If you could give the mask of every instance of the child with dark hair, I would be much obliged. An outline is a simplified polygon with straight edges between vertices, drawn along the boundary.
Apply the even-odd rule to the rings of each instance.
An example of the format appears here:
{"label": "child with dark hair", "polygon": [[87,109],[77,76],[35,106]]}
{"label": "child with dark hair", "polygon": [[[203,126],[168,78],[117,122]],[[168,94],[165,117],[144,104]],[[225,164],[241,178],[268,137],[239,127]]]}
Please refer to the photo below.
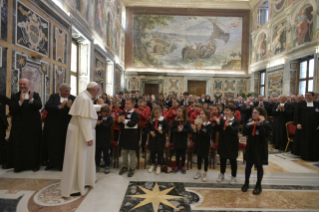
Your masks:
{"label": "child with dark hair", "polygon": [[95,156],[96,168],[97,173],[100,170],[101,156],[102,151],[103,153],[105,164],[105,174],[106,174],[110,173],[110,169],[109,167],[110,163],[110,159],[109,154],[111,143],[111,128],[113,124],[113,118],[110,114],[110,109],[109,107],[106,107],[102,108],[100,113],[98,117],[98,120],[96,126],[96,152]]}
{"label": "child with dark hair", "polygon": [[260,107],[257,107],[253,109],[252,117],[246,125],[243,130],[243,134],[248,137],[247,142],[246,150],[245,151],[244,158],[246,162],[245,175],[245,183],[242,188],[242,191],[245,192],[249,189],[249,179],[251,174],[251,170],[254,165],[257,170],[257,182],[254,190],[253,191],[253,195],[258,195],[262,192],[261,183],[263,176],[263,165],[268,165],[268,144],[267,139],[271,132],[271,128],[267,120],[267,113],[265,109]]}
{"label": "child with dark hair", "polygon": [[197,160],[198,170],[195,176],[194,175],[194,179],[199,179],[202,175],[201,170],[202,166],[202,162],[204,159],[204,171],[202,181],[205,182],[207,181],[208,160],[209,151],[210,147],[210,135],[212,130],[212,126],[209,120],[210,115],[210,111],[208,110],[202,110],[200,114],[200,118],[202,119],[203,123],[199,125],[192,124],[193,133],[197,136],[196,137],[194,148],[194,151],[197,155]]}
{"label": "child with dark hair", "polygon": [[239,143],[238,135],[239,121],[234,117],[236,109],[234,105],[226,105],[224,109],[224,117],[220,118],[215,118],[216,124],[214,129],[219,132],[218,152],[220,156],[220,173],[217,179],[217,182],[221,183],[224,179],[224,175],[226,171],[226,162],[228,158],[230,160],[231,168],[231,172],[232,178],[231,176],[230,184],[236,184],[237,166],[237,162]]}
{"label": "child with dark hair", "polygon": [[162,163],[163,153],[166,141],[166,133],[168,133],[169,129],[167,120],[161,115],[162,111],[160,107],[158,106],[154,106],[152,111],[151,116],[147,124],[147,132],[149,135],[148,147],[151,152],[151,160],[152,164],[148,171],[151,173],[154,171],[155,167],[156,156],[157,154],[157,163],[156,174],[160,174],[161,172],[161,165]]}
{"label": "child with dark hair", "polygon": [[[236,120],[237,119],[240,123],[241,121],[241,114],[239,110],[235,110],[235,116],[234,114]],[[229,102],[228,100],[228,105],[234,105],[236,108],[236,104],[235,101],[231,100]]]}
{"label": "child with dark hair", "polygon": [[[186,151],[188,142],[188,134],[191,133],[191,124],[187,116],[186,108],[182,106],[180,106],[177,111],[177,114],[176,119],[174,119],[171,125],[171,134],[176,157],[176,165],[174,169],[175,174],[180,168],[183,174],[185,174],[186,173],[185,164]],[[181,160],[181,167],[180,164],[180,158]]]}

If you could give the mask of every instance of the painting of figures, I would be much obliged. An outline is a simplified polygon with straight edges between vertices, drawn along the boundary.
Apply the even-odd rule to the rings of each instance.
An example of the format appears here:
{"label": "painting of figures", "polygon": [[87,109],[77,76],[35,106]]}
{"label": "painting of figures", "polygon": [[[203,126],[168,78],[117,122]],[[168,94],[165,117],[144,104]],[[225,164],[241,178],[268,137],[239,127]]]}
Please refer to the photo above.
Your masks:
{"label": "painting of figures", "polygon": [[266,34],[264,33],[262,33],[258,38],[256,47],[257,51],[256,63],[257,62],[263,60],[265,56],[267,51],[266,48],[267,44],[266,43]]}
{"label": "painting of figures", "polygon": [[210,69],[241,70],[242,64],[242,42],[243,22],[242,17],[218,17],[196,16],[180,16],[158,15],[148,15],[134,14],[133,39],[133,66],[137,68],[153,68],[188,69],[199,69],[201,70]]}
{"label": "painting of figures", "polygon": [[288,21],[285,21],[275,26],[273,34],[273,37],[271,45],[271,50],[274,55],[280,54],[281,53],[286,50],[286,22]]}
{"label": "painting of figures", "polygon": [[304,43],[312,41],[313,33],[313,17],[312,13],[313,11],[313,7],[309,5],[303,7],[298,14],[295,21],[295,25],[294,42],[295,46],[298,46]]}
{"label": "painting of figures", "polygon": [[106,42],[108,47],[112,50],[113,48],[113,25],[111,12],[110,11],[107,15],[107,24],[106,26],[107,30],[106,28],[107,37]]}
{"label": "painting of figures", "polygon": [[95,16],[94,27],[95,31],[99,34],[101,38],[105,39],[106,37],[105,30],[106,26],[105,21],[105,13],[104,4],[103,0],[95,0]]}
{"label": "painting of figures", "polygon": [[90,23],[91,23],[92,19],[91,16],[92,16],[90,12],[91,8],[91,0],[66,0],[65,2],[74,9],[78,10],[81,15],[82,18]]}

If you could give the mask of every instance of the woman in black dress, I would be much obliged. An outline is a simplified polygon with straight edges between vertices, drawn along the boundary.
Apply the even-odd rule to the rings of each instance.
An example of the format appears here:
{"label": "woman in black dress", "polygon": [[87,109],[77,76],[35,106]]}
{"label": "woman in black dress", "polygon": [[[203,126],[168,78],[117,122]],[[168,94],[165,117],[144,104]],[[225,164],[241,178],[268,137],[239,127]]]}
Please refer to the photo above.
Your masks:
{"label": "woman in black dress", "polygon": [[261,183],[263,175],[263,165],[268,165],[268,144],[267,139],[271,132],[271,128],[267,120],[267,113],[265,109],[260,107],[257,107],[253,109],[252,117],[246,125],[243,130],[243,134],[247,137],[247,144],[244,156],[246,162],[245,175],[245,183],[242,188],[242,191],[245,192],[249,189],[249,180],[253,164],[257,170],[257,182],[254,190],[253,191],[253,195],[258,195],[262,192]]}
{"label": "woman in black dress", "polygon": [[151,160],[152,164],[148,171],[151,173],[154,171],[155,167],[156,153],[157,155],[157,163],[156,174],[160,174],[161,172],[161,167],[163,155],[163,151],[165,146],[166,140],[166,133],[168,133],[169,129],[167,120],[162,116],[162,111],[161,107],[157,106],[154,106],[152,112],[151,116],[147,124],[147,132],[149,135],[148,147],[151,152]]}

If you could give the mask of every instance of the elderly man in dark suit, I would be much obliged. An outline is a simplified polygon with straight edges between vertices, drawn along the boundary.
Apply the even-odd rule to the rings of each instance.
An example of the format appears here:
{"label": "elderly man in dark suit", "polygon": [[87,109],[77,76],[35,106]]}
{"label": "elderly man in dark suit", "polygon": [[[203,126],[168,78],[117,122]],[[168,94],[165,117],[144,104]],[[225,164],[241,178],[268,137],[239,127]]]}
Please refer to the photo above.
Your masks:
{"label": "elderly man in dark suit", "polygon": [[259,100],[254,103],[254,107],[263,107],[267,112],[268,116],[270,116],[269,111],[269,106],[268,102],[264,101],[264,97],[261,95],[259,95],[258,99]]}
{"label": "elderly man in dark suit", "polygon": [[6,134],[6,130],[8,127],[8,123],[6,115],[6,105],[10,106],[10,99],[4,95],[0,94],[0,158],[3,167],[4,169],[6,165],[5,162],[6,153],[5,155],[6,142],[5,140]]}
{"label": "elderly man in dark suit", "polygon": [[60,93],[52,94],[49,99],[45,106],[46,111],[48,112],[45,123],[43,131],[43,142],[47,145],[48,158],[49,162],[45,170],[49,170],[54,167],[56,167],[62,171],[63,166],[65,146],[67,129],[72,116],[68,114],[76,96],[70,95],[71,87],[67,84],[62,84],[60,87]]}

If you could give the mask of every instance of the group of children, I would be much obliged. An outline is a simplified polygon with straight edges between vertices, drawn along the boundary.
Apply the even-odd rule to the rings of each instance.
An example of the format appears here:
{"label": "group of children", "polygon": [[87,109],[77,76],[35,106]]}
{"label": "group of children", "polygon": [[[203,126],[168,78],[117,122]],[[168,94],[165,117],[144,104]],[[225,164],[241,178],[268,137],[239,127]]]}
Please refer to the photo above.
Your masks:
{"label": "group of children", "polygon": [[[140,146],[139,142],[140,138],[139,127],[143,127],[143,134],[147,142],[141,144],[151,151],[151,165],[148,172],[152,173],[155,169],[157,175],[161,173],[161,167],[163,160],[163,152],[165,148],[167,135],[170,134],[170,142],[173,147],[175,152],[176,164],[173,170],[176,174],[179,170],[184,174],[186,173],[185,164],[186,151],[189,146],[189,142],[190,137],[194,141],[193,150],[197,157],[197,165],[198,170],[193,179],[202,178],[203,183],[207,181],[207,174],[209,159],[209,151],[211,147],[211,140],[214,140],[216,132],[219,132],[219,140],[216,146],[220,157],[220,174],[218,175],[217,182],[222,182],[225,177],[227,158],[230,162],[231,168],[231,175],[230,184],[236,184],[237,165],[237,161],[239,145],[238,133],[240,122],[236,116],[236,108],[234,104],[228,104],[223,107],[212,105],[203,106],[198,103],[188,102],[189,107],[179,106],[178,100],[172,100],[172,106],[167,112],[155,101],[152,110],[148,116],[144,100],[139,100],[139,108],[134,108],[135,103],[135,99],[127,99],[125,103],[125,107],[122,112],[119,108],[121,103],[115,102],[114,107],[110,113],[110,108],[102,108],[96,127],[96,163],[98,172],[102,151],[106,166],[105,173],[109,173],[109,164],[110,130],[115,120],[114,135],[116,141],[119,137],[119,143],[123,160],[123,164],[119,174],[122,175],[127,172],[129,177],[133,176],[135,172],[136,162],[137,157],[136,152]],[[246,179],[241,191],[246,192],[249,187],[249,179],[252,167],[254,164],[258,177],[257,184],[253,192],[255,194],[261,193],[261,182],[263,174],[262,164],[268,164],[268,149],[266,137],[270,132],[270,128],[267,122],[267,114],[263,108],[254,108],[252,118],[243,129],[243,134],[247,136],[247,145],[244,157],[246,161],[246,170],[245,168]],[[144,121],[141,123],[142,116]],[[204,170],[202,173],[202,164]]]}

